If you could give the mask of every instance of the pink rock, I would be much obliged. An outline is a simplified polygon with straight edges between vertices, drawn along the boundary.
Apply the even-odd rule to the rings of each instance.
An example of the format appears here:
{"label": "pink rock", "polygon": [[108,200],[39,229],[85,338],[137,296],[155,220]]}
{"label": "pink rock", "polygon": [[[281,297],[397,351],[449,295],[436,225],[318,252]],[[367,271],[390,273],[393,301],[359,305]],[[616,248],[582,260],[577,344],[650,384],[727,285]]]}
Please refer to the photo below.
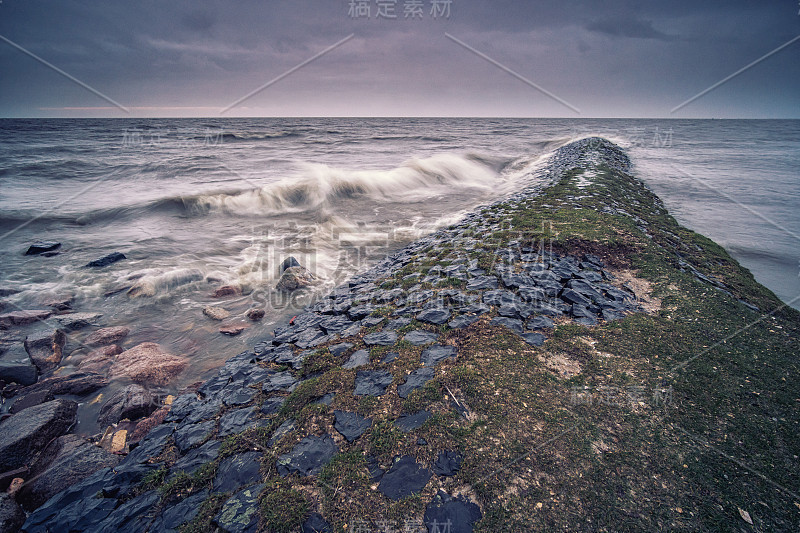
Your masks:
{"label": "pink rock", "polygon": [[110,345],[101,347],[91,351],[78,365],[79,370],[89,372],[105,373],[113,362],[113,356],[122,353],[122,349],[116,345]]}
{"label": "pink rock", "polygon": [[111,368],[110,378],[126,377],[138,383],[163,386],[168,383],[189,364],[186,358],[173,355],[163,350],[157,343],[146,342],[124,351],[118,355]]}
{"label": "pink rock", "polygon": [[265,310],[257,308],[250,308],[246,313],[247,318],[255,322],[259,321],[264,318],[265,314]]}
{"label": "pink rock", "polygon": [[118,342],[125,338],[130,332],[129,328],[121,326],[120,326],[102,328],[92,333],[85,339],[84,343],[89,346],[101,346],[113,344]]}
{"label": "pink rock", "polygon": [[215,298],[219,298],[229,296],[233,296],[241,294],[241,289],[237,287],[230,285],[225,285],[216,289],[212,296]]}
{"label": "pink rock", "polygon": [[232,324],[230,325],[224,326],[219,329],[220,333],[231,336],[235,336],[240,334],[249,326],[245,324]]}

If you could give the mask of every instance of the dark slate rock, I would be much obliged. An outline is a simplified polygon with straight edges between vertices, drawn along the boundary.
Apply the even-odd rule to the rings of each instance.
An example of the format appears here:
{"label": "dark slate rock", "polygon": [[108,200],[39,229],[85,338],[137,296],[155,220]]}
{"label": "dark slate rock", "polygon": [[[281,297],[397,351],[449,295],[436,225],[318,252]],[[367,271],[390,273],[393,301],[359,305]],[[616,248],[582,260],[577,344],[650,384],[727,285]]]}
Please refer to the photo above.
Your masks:
{"label": "dark slate rock", "polygon": [[189,393],[178,396],[172,403],[170,410],[165,419],[167,421],[180,421],[193,411],[197,404],[200,402],[195,393]]}
{"label": "dark slate rock", "polygon": [[549,329],[554,327],[554,323],[551,319],[546,316],[535,316],[526,323],[526,327],[529,329]]}
{"label": "dark slate rock", "polygon": [[436,308],[431,308],[423,311],[416,316],[417,320],[437,325],[443,324],[447,322],[451,315],[450,311],[446,309]]}
{"label": "dark slate rock", "polygon": [[304,476],[317,475],[326,464],[339,452],[338,448],[330,435],[327,434],[321,437],[313,436],[307,436],[288,453],[278,457],[277,464],[278,473],[283,476],[295,473]]}
{"label": "dark slate rock", "polygon": [[372,418],[363,417],[356,413],[347,412],[339,410],[334,410],[335,419],[334,428],[345,437],[348,442],[352,442],[362,435],[372,424]]}
{"label": "dark slate rock", "polygon": [[440,476],[454,476],[461,468],[463,457],[459,452],[451,451],[441,451],[438,455],[432,467],[433,473]]}
{"label": "dark slate rock", "polygon": [[393,331],[380,331],[367,334],[363,338],[364,343],[368,346],[372,346],[376,345],[383,346],[392,346],[397,340],[397,334]]}
{"label": "dark slate rock", "polygon": [[412,431],[420,427],[433,415],[430,411],[422,410],[413,414],[405,414],[400,416],[394,423],[398,428],[407,433]]}
{"label": "dark slate rock", "polygon": [[404,384],[399,385],[397,391],[400,398],[407,398],[410,393],[417,389],[422,387],[434,377],[434,369],[431,367],[425,367],[413,371],[409,374]]}
{"label": "dark slate rock", "polygon": [[411,495],[422,490],[431,478],[431,472],[422,466],[416,463],[413,457],[409,456],[403,456],[397,460],[381,479],[378,490],[386,496],[393,500],[398,500]]}
{"label": "dark slate rock", "polygon": [[286,270],[293,267],[298,267],[302,266],[293,256],[289,256],[282,262],[279,269],[279,273],[282,274]]}
{"label": "dark slate rock", "polygon": [[562,292],[561,297],[563,300],[571,304],[576,304],[584,306],[587,306],[591,304],[590,300],[581,294],[571,289],[567,289]]}
{"label": "dark slate rock", "polygon": [[593,316],[590,316],[586,317],[581,317],[576,319],[575,322],[582,325],[587,326],[592,326],[597,325],[598,321],[596,320],[598,319]]}
{"label": "dark slate rock", "polygon": [[500,306],[504,304],[509,304],[517,302],[518,300],[517,296],[512,292],[505,290],[500,289],[496,290],[492,290],[484,292],[482,299],[486,305],[496,306]]}
{"label": "dark slate rock", "polygon": [[297,379],[288,371],[283,371],[271,375],[262,383],[262,391],[266,393],[277,391],[287,391],[293,389],[298,383]]}
{"label": "dark slate rock", "polygon": [[261,414],[265,415],[269,415],[274,414],[278,412],[285,402],[285,398],[281,397],[268,398],[270,399],[265,400],[260,409]]}
{"label": "dark slate rock", "polygon": [[158,407],[156,399],[150,392],[143,387],[137,384],[131,384],[117,391],[108,398],[102,405],[97,419],[99,424],[104,427],[118,422],[123,419],[136,420],[142,417],[148,416]]}
{"label": "dark slate rock", "polygon": [[399,358],[399,353],[397,352],[388,352],[385,356],[380,362],[382,364],[387,364],[393,362],[398,356]]}
{"label": "dark slate rock", "polygon": [[491,320],[490,324],[492,325],[503,326],[520,335],[523,333],[523,324],[521,320],[512,318],[504,317],[496,317]]}
{"label": "dark slate rock", "polygon": [[519,289],[519,295],[522,300],[526,302],[537,302],[544,301],[547,297],[547,293],[543,289],[536,287],[527,287]]}
{"label": "dark slate rock", "polygon": [[278,427],[273,433],[268,442],[268,446],[272,446],[276,443],[285,435],[295,430],[296,426],[296,419],[288,419],[281,423]]}
{"label": "dark slate rock", "polygon": [[248,387],[241,387],[234,391],[230,394],[226,394],[223,398],[223,403],[228,406],[239,406],[247,404],[254,398],[258,391]]}
{"label": "dark slate rock", "polygon": [[190,451],[174,464],[170,471],[172,473],[176,473],[181,471],[186,473],[191,474],[204,465],[216,459],[219,453],[221,445],[221,441],[215,440],[207,442],[201,446]]}
{"label": "dark slate rock", "polygon": [[499,284],[498,279],[494,276],[477,276],[470,280],[467,284],[466,289],[472,291],[484,290],[493,289],[497,288]]}
{"label": "dark slate rock", "polygon": [[577,304],[573,304],[571,308],[570,314],[576,318],[589,317],[594,318],[595,314],[588,309],[584,306]]}
{"label": "dark slate rock", "polygon": [[335,397],[335,393],[331,392],[324,395],[318,399],[311,403],[313,404],[317,404],[330,406],[332,403]]}
{"label": "dark slate rock", "polygon": [[4,360],[0,361],[0,380],[7,382],[11,382],[26,386],[36,383],[38,375],[37,369],[30,361],[26,353],[25,360],[18,361]]}
{"label": "dark slate rock", "polygon": [[127,259],[123,253],[119,252],[114,252],[101,258],[92,261],[86,264],[85,267],[94,268],[101,268],[112,264],[122,260]]}
{"label": "dark slate rock", "polygon": [[354,324],[341,331],[340,335],[343,338],[354,336],[359,334],[362,328],[359,324]]}
{"label": "dark slate rock", "polygon": [[351,343],[341,343],[335,345],[329,346],[329,350],[331,354],[337,357],[343,356],[345,352],[355,345]]}
{"label": "dark slate rock", "polygon": [[161,453],[166,445],[168,438],[174,433],[174,424],[165,423],[152,429],[125,458],[121,464],[130,465],[146,462],[150,458],[157,456]]}
{"label": "dark slate rock", "polygon": [[371,481],[375,482],[379,480],[385,473],[383,469],[381,469],[378,460],[374,456],[368,455],[366,457],[366,464],[369,474]]}
{"label": "dark slate rock", "polygon": [[177,533],[180,526],[193,520],[199,512],[201,504],[205,501],[209,494],[209,490],[205,489],[188,497],[168,507],[162,511],[150,527],[150,531],[162,533]]}
{"label": "dark slate rock", "polygon": [[258,530],[259,515],[258,511],[259,503],[259,495],[265,484],[259,484],[240,491],[226,501],[219,513],[214,517],[214,522],[224,530],[230,533],[254,533]]}
{"label": "dark slate rock", "polygon": [[477,321],[481,317],[478,315],[463,315],[455,318],[448,323],[448,327],[455,329],[461,329],[467,327]]}
{"label": "dark slate rock", "polygon": [[491,309],[486,305],[481,303],[476,303],[468,306],[463,307],[459,309],[460,312],[465,313],[472,313],[480,315],[490,312]]}
{"label": "dark slate rock", "polygon": [[602,316],[605,321],[611,321],[623,319],[625,316],[623,312],[617,310],[611,309],[602,309]]}
{"label": "dark slate rock", "polygon": [[467,500],[462,497],[453,498],[441,491],[428,505],[425,510],[424,521],[428,528],[429,532],[443,531],[446,526],[448,533],[471,533],[475,524],[483,517],[479,507],[474,503]]}
{"label": "dark slate rock", "polygon": [[522,334],[522,338],[529,344],[536,346],[542,346],[547,338],[541,333],[531,332],[533,333],[526,333]]}
{"label": "dark slate rock", "polygon": [[174,434],[174,438],[176,446],[182,453],[198,444],[213,431],[215,423],[212,419],[204,422],[193,424],[189,424],[178,430]]}
{"label": "dark slate rock", "polygon": [[53,252],[61,247],[61,243],[54,241],[36,241],[32,242],[24,255],[37,255],[42,254],[48,252]]}
{"label": "dark slate rock", "polygon": [[301,532],[304,533],[332,533],[333,530],[328,522],[318,513],[311,513],[311,515],[306,519],[302,525]]}
{"label": "dark slate rock", "polygon": [[161,493],[157,490],[151,490],[140,495],[124,503],[107,516],[98,526],[96,530],[104,533],[108,532],[125,533],[139,533],[146,530],[148,525],[152,522],[153,516],[146,512],[153,508],[161,499]]}
{"label": "dark slate rock", "polygon": [[373,307],[365,304],[354,307],[350,307],[347,311],[347,316],[352,320],[360,320],[367,317],[369,315],[374,311]]}
{"label": "dark slate rock", "polygon": [[369,364],[370,360],[369,352],[364,349],[355,352],[351,355],[347,362],[342,365],[343,368],[348,369],[352,369]]}
{"label": "dark slate rock", "polygon": [[261,452],[251,451],[227,457],[220,464],[213,482],[213,492],[230,492],[257,482],[262,478],[259,473],[260,469],[260,461],[264,455]]}
{"label": "dark slate rock", "polygon": [[11,532],[18,531],[25,521],[26,517],[24,512],[14,499],[14,497],[6,493],[0,493],[0,531],[5,532]]}
{"label": "dark slate rock", "polygon": [[15,398],[13,403],[9,409],[9,413],[14,414],[19,412],[29,407],[32,407],[53,400],[54,398],[51,389],[46,389],[34,392],[29,394]]}
{"label": "dark slate rock", "polygon": [[42,449],[53,439],[67,432],[76,421],[77,403],[70,400],[57,399],[27,409],[8,418],[0,426],[0,471],[12,470],[20,467],[27,462],[32,455]]}
{"label": "dark slate rock", "polygon": [[116,466],[120,461],[120,457],[90,443],[78,435],[64,435],[51,442],[32,465],[25,483],[17,496],[17,500],[28,510],[35,510],[49,499],[71,485],[85,479],[102,468]]}
{"label": "dark slate rock", "polygon": [[193,410],[183,418],[182,424],[192,424],[209,419],[215,416],[221,407],[221,401],[218,397],[193,404]]}
{"label": "dark slate rock", "polygon": [[320,329],[315,327],[306,329],[299,334],[294,341],[294,344],[300,348],[304,349],[324,343],[327,335]]}
{"label": "dark slate rock", "polygon": [[582,280],[573,279],[568,282],[567,286],[577,292],[595,302],[601,301],[605,298],[594,286],[587,282]]}
{"label": "dark slate rock", "polygon": [[265,423],[266,421],[255,418],[256,412],[256,407],[248,407],[227,412],[220,418],[219,425],[219,431],[218,436],[223,437],[234,434],[237,434],[256,426],[261,422]]}
{"label": "dark slate rock", "polygon": [[376,316],[374,317],[370,316],[361,320],[360,325],[366,328],[369,328],[377,326],[384,322],[385,318],[380,316]]}
{"label": "dark slate rock", "polygon": [[355,324],[345,316],[341,315],[336,316],[332,316],[324,319],[320,322],[319,326],[328,334],[339,333]]}
{"label": "dark slate rock", "polygon": [[434,367],[443,360],[450,359],[455,359],[457,355],[457,350],[454,346],[434,345],[424,350],[421,355],[421,362],[427,367]]}
{"label": "dark slate rock", "polygon": [[411,318],[407,317],[400,317],[389,321],[385,327],[385,329],[390,330],[396,330],[406,326],[411,323]]}
{"label": "dark slate rock", "polygon": [[391,373],[387,371],[377,371],[360,371],[356,374],[354,395],[359,396],[380,396],[385,394],[387,387],[393,382],[393,377]]}
{"label": "dark slate rock", "polygon": [[405,335],[402,339],[414,345],[419,346],[434,342],[438,339],[439,335],[436,333],[425,330],[414,330]]}

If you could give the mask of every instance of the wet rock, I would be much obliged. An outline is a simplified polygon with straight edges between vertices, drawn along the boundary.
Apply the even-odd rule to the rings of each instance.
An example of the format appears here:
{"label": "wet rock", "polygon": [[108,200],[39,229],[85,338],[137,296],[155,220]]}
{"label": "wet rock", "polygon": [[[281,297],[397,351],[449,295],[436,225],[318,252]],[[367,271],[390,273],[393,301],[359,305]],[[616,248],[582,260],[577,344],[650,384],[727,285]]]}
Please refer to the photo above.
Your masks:
{"label": "wet rock", "polygon": [[334,410],[335,419],[334,428],[345,437],[348,442],[352,442],[362,435],[372,425],[372,419],[364,417],[355,413],[347,412],[339,410]]}
{"label": "wet rock", "polygon": [[0,493],[0,532],[9,533],[18,531],[25,521],[26,516],[23,510],[10,494]]}
{"label": "wet rock", "polygon": [[127,258],[123,253],[119,252],[113,252],[101,258],[92,261],[86,264],[85,267],[94,268],[100,268],[105,267]]}
{"label": "wet rock", "polygon": [[19,493],[17,499],[27,510],[32,510],[40,506],[51,497],[73,484],[83,480],[102,468],[116,466],[120,460],[119,456],[108,452],[77,435],[64,435],[54,440],[41,452],[40,456],[31,468],[28,480]]}
{"label": "wet rock", "polygon": [[241,294],[241,290],[239,287],[231,285],[223,285],[214,291],[211,296],[214,298],[222,298],[232,296],[236,296]]}
{"label": "wet rock", "polygon": [[74,297],[70,295],[65,295],[59,296],[51,295],[43,298],[40,302],[41,304],[54,310],[55,311],[67,311],[71,309]]}
{"label": "wet rock", "polygon": [[449,310],[438,308],[432,308],[423,311],[416,316],[417,320],[437,325],[446,323],[450,318],[451,314]]}
{"label": "wet rock", "polygon": [[364,336],[363,339],[364,343],[368,346],[372,346],[376,345],[381,346],[392,346],[397,340],[397,334],[392,331],[380,331],[378,332],[370,333]]}
{"label": "wet rock", "polygon": [[282,273],[281,277],[276,285],[276,290],[287,291],[292,291],[312,285],[316,280],[315,276],[302,266],[294,266],[287,269]]}
{"label": "wet rock", "polygon": [[98,313],[84,312],[79,313],[72,313],[56,316],[55,319],[60,325],[62,327],[68,331],[75,331],[95,324],[102,314]]}
{"label": "wet rock", "polygon": [[79,372],[88,372],[102,374],[106,372],[113,363],[113,356],[120,354],[123,350],[117,345],[109,345],[91,351],[82,359],[78,365]]}
{"label": "wet rock", "polygon": [[330,435],[326,434],[321,437],[313,436],[307,436],[288,453],[278,457],[277,464],[278,473],[284,477],[292,473],[296,473],[302,476],[317,475],[326,464],[339,452],[338,448]]}
{"label": "wet rock", "polygon": [[156,427],[163,423],[169,411],[169,406],[163,406],[155,411],[148,417],[141,420],[137,423],[133,431],[128,435],[128,443],[138,443]]}
{"label": "wet rock", "polygon": [[212,487],[212,492],[229,492],[256,482],[260,480],[260,462],[263,457],[261,452],[251,451],[230,456],[224,459],[219,466]]}
{"label": "wet rock", "polygon": [[185,358],[175,356],[164,351],[157,343],[146,342],[138,345],[119,354],[111,368],[110,374],[112,378],[126,377],[137,383],[162,386],[168,383],[185,368],[188,362]]}
{"label": "wet rock", "polygon": [[439,363],[447,359],[455,359],[457,355],[457,350],[454,346],[434,345],[424,350],[421,355],[421,362],[427,367],[434,367]]}
{"label": "wet rock", "polygon": [[225,437],[229,435],[240,433],[268,421],[256,418],[257,411],[255,407],[248,407],[227,412],[220,418],[218,437]]}
{"label": "wet rock", "polygon": [[230,312],[220,307],[216,306],[207,306],[203,308],[203,314],[210,318],[214,320],[221,321],[229,317],[230,316]]}
{"label": "wet rock", "polygon": [[434,342],[438,339],[439,335],[436,333],[425,330],[414,330],[405,335],[403,339],[404,340],[416,346],[420,346]]}
{"label": "wet rock", "polygon": [[182,453],[202,442],[213,430],[215,424],[212,419],[207,421],[188,425],[174,432],[174,438],[176,446]]}
{"label": "wet rock", "polygon": [[333,345],[328,348],[331,354],[335,356],[335,357],[339,357],[343,356],[345,352],[355,345],[351,343],[341,343],[339,344]]}
{"label": "wet rock", "polygon": [[352,369],[369,364],[370,360],[369,351],[361,349],[355,352],[351,355],[347,362],[342,365],[343,368],[348,369]]}
{"label": "wet rock", "polygon": [[430,531],[444,530],[445,526],[450,533],[471,533],[475,524],[483,517],[478,505],[461,497],[453,498],[444,492],[440,491],[428,505],[425,510],[424,521]]}
{"label": "wet rock", "polygon": [[533,333],[526,333],[522,334],[522,338],[529,344],[535,346],[542,346],[547,338],[541,333],[531,332]]}
{"label": "wet rock", "polygon": [[31,385],[36,383],[38,375],[36,367],[30,361],[26,354],[25,360],[20,361],[0,360],[0,380],[13,383],[17,383],[24,386]]}
{"label": "wet rock", "polygon": [[282,263],[280,267],[279,273],[281,274],[290,268],[297,267],[301,266],[299,262],[292,256],[288,256]]}
{"label": "wet rock", "polygon": [[192,521],[197,515],[203,502],[207,499],[210,492],[206,489],[185,498],[168,508],[164,509],[152,524],[149,531],[163,533],[178,533],[179,529],[181,525]]}
{"label": "wet rock", "polygon": [[318,513],[312,513],[303,523],[301,529],[301,533],[333,533],[333,530],[328,522]]}
{"label": "wet rock", "polygon": [[23,310],[21,311],[13,311],[8,313],[0,314],[0,329],[6,329],[13,326],[22,326],[45,320],[53,314],[52,310]]}
{"label": "wet rock", "polygon": [[117,391],[106,400],[101,407],[98,416],[98,423],[102,426],[108,426],[116,423],[123,419],[136,420],[149,415],[158,408],[156,398],[146,389],[136,384],[131,384]]}
{"label": "wet rock", "polygon": [[219,332],[225,335],[232,336],[236,336],[240,334],[249,327],[247,324],[232,324],[224,326],[219,328]]}
{"label": "wet rock", "polygon": [[104,346],[118,343],[128,336],[130,329],[123,326],[114,326],[102,328],[88,335],[84,341],[85,345],[94,347],[97,346]]}
{"label": "wet rock", "polygon": [[354,395],[359,396],[380,396],[385,394],[387,387],[393,382],[393,377],[391,373],[387,371],[360,371],[356,374]]}
{"label": "wet rock", "polygon": [[61,243],[54,241],[35,241],[30,244],[27,250],[24,255],[39,255],[48,252],[53,252],[61,247]]}
{"label": "wet rock", "polygon": [[9,413],[14,414],[19,412],[27,408],[35,406],[53,400],[54,396],[51,389],[45,389],[37,391],[22,396],[18,396],[14,401],[9,410]]}
{"label": "wet rock", "polygon": [[397,391],[400,398],[407,398],[410,393],[423,386],[434,377],[434,369],[431,367],[424,367],[411,372],[406,379],[405,383],[398,386]]}
{"label": "wet rock", "polygon": [[76,421],[77,403],[73,401],[57,399],[43,404],[26,409],[22,412],[13,415],[0,424],[0,471],[10,470],[22,466],[32,454],[42,449],[54,438],[66,433]]}
{"label": "wet rock", "polygon": [[56,329],[41,329],[27,336],[24,342],[24,346],[29,355],[31,360],[41,373],[47,372],[55,368],[60,364],[62,357],[62,350],[66,342],[66,336],[63,331]]}
{"label": "wet rock", "polygon": [[397,460],[381,479],[378,489],[381,493],[393,500],[398,500],[411,495],[422,490],[431,478],[431,472],[422,466],[416,463],[413,457],[409,456],[403,456]]}
{"label": "wet rock", "polygon": [[217,440],[211,440],[198,447],[191,450],[174,464],[170,471],[172,473],[183,472],[188,474],[192,474],[199,468],[214,460],[218,457],[222,442]]}
{"label": "wet rock", "polygon": [[103,375],[91,372],[77,372],[64,376],[59,375],[47,378],[40,381],[23,389],[19,394],[28,394],[44,390],[49,390],[55,395],[68,395],[83,396],[96,391],[108,385],[108,381]]}
{"label": "wet rock", "polygon": [[461,468],[461,464],[463,460],[463,456],[459,453],[454,451],[441,451],[438,455],[432,467],[434,474],[441,476],[454,476]]}
{"label": "wet rock", "polygon": [[259,506],[259,496],[265,484],[259,484],[252,487],[244,489],[238,492],[226,501],[219,513],[215,517],[214,522],[225,531],[232,533],[254,533],[258,530],[259,516],[258,510]]}
{"label": "wet rock", "polygon": [[152,515],[147,512],[153,508],[161,499],[161,493],[157,490],[151,490],[125,502],[108,515],[109,516],[97,526],[97,531],[112,531],[116,533],[138,533],[146,530],[149,524],[153,519]]}
{"label": "wet rock", "polygon": [[495,317],[490,321],[490,325],[503,326],[520,335],[522,335],[523,331],[523,324],[521,320],[512,318],[504,317]]}
{"label": "wet rock", "polygon": [[407,433],[412,431],[420,427],[433,415],[430,411],[422,410],[413,414],[405,414],[400,416],[394,423],[398,428]]}
{"label": "wet rock", "polygon": [[263,319],[265,315],[265,310],[258,308],[250,308],[245,314],[248,319],[254,322],[257,322]]}

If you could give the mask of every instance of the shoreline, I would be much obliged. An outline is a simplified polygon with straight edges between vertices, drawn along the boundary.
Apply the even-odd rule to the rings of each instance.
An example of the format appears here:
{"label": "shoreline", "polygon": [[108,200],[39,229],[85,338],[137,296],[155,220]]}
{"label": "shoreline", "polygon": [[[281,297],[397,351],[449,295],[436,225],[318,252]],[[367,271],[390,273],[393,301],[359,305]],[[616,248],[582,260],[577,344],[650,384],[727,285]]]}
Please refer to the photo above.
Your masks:
{"label": "shoreline", "polygon": [[[606,140],[590,137],[558,149],[548,167],[551,185],[522,191],[466,216],[461,222],[410,244],[330,294],[274,333],[276,337],[230,359],[217,375],[194,392],[177,397],[151,432],[118,464],[103,468],[52,498],[28,517],[23,531],[43,531],[48,524],[86,528],[170,529],[186,523],[185,531],[202,530],[213,524],[228,531],[293,530],[304,524],[319,528],[329,522],[338,531],[355,519],[421,522],[453,520],[465,530],[525,523],[525,516],[542,508],[540,500],[520,514],[509,511],[505,488],[515,484],[487,482],[484,476],[516,454],[481,432],[496,418],[500,423],[531,400],[505,397],[510,389],[496,390],[500,414],[485,388],[505,376],[483,372],[498,360],[518,382],[527,371],[536,376],[529,386],[552,387],[539,373],[548,374],[562,395],[578,387],[600,387],[594,381],[581,383],[581,375],[604,363],[595,343],[613,344],[635,362],[643,362],[618,340],[625,337],[644,346],[639,327],[668,331],[673,307],[684,284],[723,300],[720,305],[744,316],[773,308],[782,323],[797,325],[797,312],[787,309],[714,243],[676,225],[659,200],[642,183],[626,174],[631,165],[624,153]],[[560,414],[564,398],[555,398],[545,426],[557,435],[579,407]],[[664,372],[655,361],[626,372],[646,374],[658,390],[666,389]],[[528,439],[545,436],[529,414],[510,417],[532,422],[521,429]],[[357,512],[352,500],[370,502],[370,506]],[[514,498],[537,484],[529,479]],[[692,252],[683,239],[691,239],[698,250]],[[649,416],[663,422],[664,412]],[[582,340],[595,334],[594,344]]]}

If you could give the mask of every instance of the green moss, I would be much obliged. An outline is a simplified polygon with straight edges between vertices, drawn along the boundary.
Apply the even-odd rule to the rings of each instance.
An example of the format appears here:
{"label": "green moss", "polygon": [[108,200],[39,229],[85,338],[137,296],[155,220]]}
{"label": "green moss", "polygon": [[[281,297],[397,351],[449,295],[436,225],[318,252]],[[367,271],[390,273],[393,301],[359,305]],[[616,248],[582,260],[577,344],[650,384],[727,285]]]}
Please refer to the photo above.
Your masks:
{"label": "green moss", "polygon": [[296,531],[308,516],[310,507],[309,503],[302,493],[292,488],[287,481],[276,479],[269,482],[263,490],[261,500],[261,513],[266,530],[271,532],[280,533]]}
{"label": "green moss", "polygon": [[377,456],[390,456],[393,452],[402,438],[402,433],[393,423],[387,420],[383,420],[374,423],[372,427],[369,431],[368,440],[371,452]]}

